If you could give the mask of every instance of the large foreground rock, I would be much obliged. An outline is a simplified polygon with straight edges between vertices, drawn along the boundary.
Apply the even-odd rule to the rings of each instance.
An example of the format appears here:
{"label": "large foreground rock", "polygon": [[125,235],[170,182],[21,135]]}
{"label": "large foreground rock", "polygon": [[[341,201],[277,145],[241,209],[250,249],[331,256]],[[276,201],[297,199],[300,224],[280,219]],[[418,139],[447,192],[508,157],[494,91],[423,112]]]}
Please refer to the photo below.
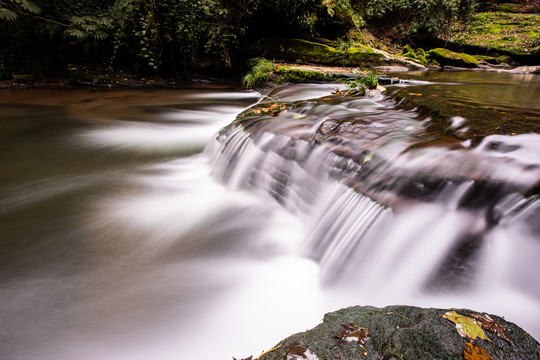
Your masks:
{"label": "large foreground rock", "polygon": [[[344,309],[325,315],[323,322],[311,330],[293,335],[285,339],[278,348],[260,357],[261,360],[308,359],[332,360],[375,359],[385,360],[398,359],[418,360],[451,359],[471,359],[486,360],[491,358],[497,360],[540,359],[540,344],[530,335],[514,324],[494,315],[488,315],[498,324],[508,329],[508,340],[496,332],[484,331],[489,340],[476,339],[472,341],[472,345],[466,345],[469,341],[459,335],[454,323],[442,317],[449,309],[430,309],[408,306],[392,306],[381,308],[356,306]],[[338,332],[347,330],[342,324],[353,323],[355,327],[369,328],[369,336],[363,347],[355,341],[339,341]],[[468,317],[472,314],[486,315],[469,310],[458,308],[457,313]],[[474,347],[474,353],[465,357],[464,349]],[[485,353],[477,354],[480,348],[484,349]]]}

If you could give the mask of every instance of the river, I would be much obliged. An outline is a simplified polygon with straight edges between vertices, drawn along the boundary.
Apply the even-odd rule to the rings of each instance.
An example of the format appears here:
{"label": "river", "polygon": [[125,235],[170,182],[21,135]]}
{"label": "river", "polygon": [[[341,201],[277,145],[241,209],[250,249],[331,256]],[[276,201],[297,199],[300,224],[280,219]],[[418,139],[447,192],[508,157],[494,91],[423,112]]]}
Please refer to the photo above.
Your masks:
{"label": "river", "polygon": [[[315,327],[325,313],[345,306],[404,304],[440,307],[465,307],[504,316],[540,339],[540,243],[538,186],[540,163],[539,107],[540,79],[535,76],[467,72],[405,75],[413,83],[389,86],[389,90],[441,97],[458,112],[447,121],[421,115],[419,109],[408,109],[379,94],[371,98],[305,101],[330,95],[336,84],[295,84],[276,90],[272,95],[289,104],[302,100],[281,116],[247,120],[247,130],[232,124],[238,114],[264,99],[258,92],[206,85],[174,90],[2,90],[0,101],[0,250],[0,358],[8,360],[212,359],[257,356],[289,334]],[[516,119],[527,119],[517,127],[492,128],[492,135],[484,136],[474,126],[485,110],[512,113]],[[337,151],[334,132],[323,132],[328,121],[354,124],[354,145],[340,140]],[[470,118],[459,107],[472,100],[478,112]],[[342,147],[363,150],[362,156],[341,157]],[[419,173],[437,174],[437,181],[417,181]],[[412,179],[406,186],[395,179]]]}

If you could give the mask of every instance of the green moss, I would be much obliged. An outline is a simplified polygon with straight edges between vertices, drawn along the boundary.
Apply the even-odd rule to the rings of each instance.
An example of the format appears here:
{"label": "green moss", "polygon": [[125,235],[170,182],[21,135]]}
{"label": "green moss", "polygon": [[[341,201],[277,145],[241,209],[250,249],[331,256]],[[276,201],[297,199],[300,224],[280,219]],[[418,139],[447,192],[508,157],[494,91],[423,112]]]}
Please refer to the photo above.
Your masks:
{"label": "green moss", "polygon": [[339,51],[327,45],[300,39],[283,39],[263,38],[257,42],[254,49],[257,53],[268,58],[276,58],[285,60],[302,61],[326,63],[330,64],[336,61],[336,59],[341,55]]}
{"label": "green moss", "polygon": [[414,54],[414,52],[412,48],[409,44],[408,44],[404,46],[402,53],[402,55],[409,54]]}
{"label": "green moss", "polygon": [[288,66],[281,66],[276,69],[275,73],[279,79],[278,81],[295,82],[293,83],[306,82],[320,82],[329,80],[331,77],[321,72],[310,70],[293,69]]}
{"label": "green moss", "polygon": [[512,57],[508,55],[501,55],[496,58],[497,63],[502,64],[511,64],[513,61]]}
{"label": "green moss", "polygon": [[428,62],[425,51],[421,48],[415,49],[414,51],[410,45],[405,45],[402,52],[401,56],[418,62],[422,64],[427,66]]}
{"label": "green moss", "polygon": [[347,49],[346,53],[349,54],[366,53],[370,53],[368,54],[374,53],[374,52],[373,48],[363,45],[355,45]]}
{"label": "green moss", "polygon": [[497,11],[504,12],[517,12],[519,11],[518,6],[517,6],[513,4],[501,4],[497,6]]}
{"label": "green moss", "polygon": [[458,43],[485,47],[496,50],[498,49],[507,51],[511,51],[517,54],[527,54],[532,52],[540,43],[540,14],[526,14],[495,12],[485,12],[476,14],[469,24],[456,24],[453,28],[451,34],[451,40]]}
{"label": "green moss", "polygon": [[475,67],[479,65],[479,61],[472,56],[467,54],[454,52],[447,49],[440,48],[436,48],[431,50],[427,53],[430,58],[436,60],[442,65],[456,66],[463,67]]}

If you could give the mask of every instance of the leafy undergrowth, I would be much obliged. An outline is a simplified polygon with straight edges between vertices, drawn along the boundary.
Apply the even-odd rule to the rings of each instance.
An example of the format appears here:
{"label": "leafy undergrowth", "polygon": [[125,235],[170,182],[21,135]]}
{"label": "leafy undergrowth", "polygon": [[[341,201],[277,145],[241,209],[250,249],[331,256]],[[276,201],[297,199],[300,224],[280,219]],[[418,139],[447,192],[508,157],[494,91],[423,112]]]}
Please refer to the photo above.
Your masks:
{"label": "leafy undergrowth", "polygon": [[507,50],[512,51],[518,54],[524,54],[536,52],[540,51],[540,14],[521,14],[498,12],[485,12],[476,14],[468,26],[460,24],[455,26],[452,31],[451,40],[458,43],[469,45],[475,45],[495,49]]}

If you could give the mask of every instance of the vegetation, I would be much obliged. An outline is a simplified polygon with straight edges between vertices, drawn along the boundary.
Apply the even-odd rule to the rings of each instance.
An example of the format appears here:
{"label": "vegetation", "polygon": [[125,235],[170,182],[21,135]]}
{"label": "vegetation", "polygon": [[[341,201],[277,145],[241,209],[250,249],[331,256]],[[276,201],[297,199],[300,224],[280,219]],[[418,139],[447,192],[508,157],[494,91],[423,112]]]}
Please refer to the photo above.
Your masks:
{"label": "vegetation", "polygon": [[252,88],[263,83],[267,82],[270,78],[274,71],[274,63],[269,61],[264,58],[257,58],[249,59],[248,64],[251,68],[249,72],[242,78],[242,85],[248,88]]}
{"label": "vegetation", "polygon": [[540,46],[540,14],[522,14],[506,12],[477,13],[469,24],[460,23],[455,25],[452,32],[451,40],[461,44],[482,46],[488,48],[496,50],[505,50],[512,51],[516,53],[528,53],[539,52]]}
{"label": "vegetation", "polygon": [[[343,90],[336,89],[333,93],[334,95],[351,96],[365,96],[368,89],[376,89],[379,83],[376,71],[369,71],[366,76],[352,79],[341,80],[347,87]],[[370,157],[369,159],[364,162],[369,161]]]}
{"label": "vegetation", "polygon": [[438,62],[441,65],[445,65],[461,67],[476,67],[480,64],[478,60],[472,56],[467,54],[454,52],[447,49],[440,48],[436,48],[429,51],[426,55],[431,59]]}
{"label": "vegetation", "polygon": [[447,29],[459,19],[467,20],[474,11],[477,0],[410,0],[404,1],[382,0],[274,0],[270,1],[254,0],[104,0],[97,2],[86,0],[59,0],[52,2],[37,0],[0,0],[0,41],[3,45],[0,49],[0,76],[6,77],[15,74],[35,74],[65,71],[68,66],[93,64],[110,67],[129,67],[144,72],[184,73],[190,67],[213,69],[235,68],[240,69],[244,66],[246,45],[266,36],[285,37],[291,33],[304,38],[325,37],[341,43],[344,51],[350,45],[369,44],[368,29],[396,39],[420,38],[434,36]]}
{"label": "vegetation", "polygon": [[428,65],[428,60],[426,56],[425,50],[421,48],[418,48],[414,51],[410,45],[405,45],[402,52],[402,56],[415,60],[426,66]]}
{"label": "vegetation", "polygon": [[386,31],[391,38],[398,39],[408,39],[423,38],[438,35],[449,34],[454,23],[459,19],[466,21],[470,19],[474,14],[478,3],[476,0],[432,0],[428,1],[422,0],[407,0],[403,1],[387,0],[370,0],[358,2],[366,20],[370,23],[376,24],[377,27],[376,32]]}

